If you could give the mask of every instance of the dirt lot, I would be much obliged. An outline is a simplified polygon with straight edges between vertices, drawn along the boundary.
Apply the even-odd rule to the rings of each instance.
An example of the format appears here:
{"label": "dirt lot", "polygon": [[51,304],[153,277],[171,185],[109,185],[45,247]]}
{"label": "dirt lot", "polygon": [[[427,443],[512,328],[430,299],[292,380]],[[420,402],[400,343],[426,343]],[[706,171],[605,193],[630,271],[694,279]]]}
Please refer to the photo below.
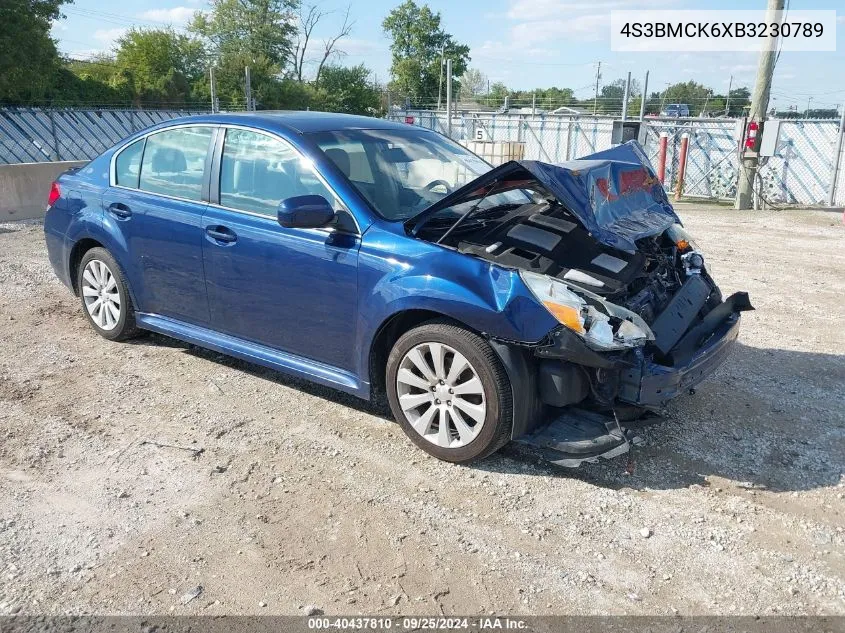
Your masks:
{"label": "dirt lot", "polygon": [[[415,450],[396,425],[353,398],[154,335],[126,344],[108,343],[87,327],[77,302],[51,274],[39,225],[0,224],[0,613],[304,613],[311,605],[331,614],[460,613],[845,614],[845,327],[845,230],[837,214],[821,212],[744,213],[682,206],[679,210],[706,254],[723,291],[748,290],[758,311],[745,315],[740,346],[718,374],[672,406],[669,419],[645,432],[646,444],[626,458],[569,471],[544,464],[531,454],[512,447],[470,468],[443,464]],[[201,455],[165,445],[203,449]]]}

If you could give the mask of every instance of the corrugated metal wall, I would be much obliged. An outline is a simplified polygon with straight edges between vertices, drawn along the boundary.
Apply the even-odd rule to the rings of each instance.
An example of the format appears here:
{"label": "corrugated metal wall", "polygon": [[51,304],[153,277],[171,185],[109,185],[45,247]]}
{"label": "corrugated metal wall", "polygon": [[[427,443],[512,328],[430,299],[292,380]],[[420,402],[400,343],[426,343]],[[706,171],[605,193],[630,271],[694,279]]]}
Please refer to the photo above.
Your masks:
{"label": "corrugated metal wall", "polygon": [[22,108],[0,108],[0,164],[92,159],[122,139],[139,130],[159,122],[202,112],[195,111],[167,110],[86,110]]}

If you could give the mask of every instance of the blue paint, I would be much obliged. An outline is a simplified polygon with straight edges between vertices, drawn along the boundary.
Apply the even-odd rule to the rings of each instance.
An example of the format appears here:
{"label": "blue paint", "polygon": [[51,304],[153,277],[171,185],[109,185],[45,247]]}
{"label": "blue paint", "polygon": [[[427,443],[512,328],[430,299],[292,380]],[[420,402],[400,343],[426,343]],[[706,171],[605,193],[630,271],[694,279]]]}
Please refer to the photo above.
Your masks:
{"label": "blue paint", "polygon": [[47,211],[44,229],[50,261],[62,282],[71,285],[70,259],[74,245],[83,239],[95,239],[111,252],[127,277],[139,326],[369,398],[369,361],[373,340],[383,323],[406,310],[425,310],[446,316],[487,335],[516,342],[537,343],[558,324],[536,300],[515,271],[409,236],[401,223],[382,220],[330,160],[308,140],[308,133],[351,128],[410,129],[406,125],[377,119],[318,113],[283,114],[205,115],[160,123],[126,139],[141,138],[152,130],[202,123],[213,127],[238,126],[268,132],[290,142],[296,150],[313,161],[316,171],[345,204],[359,230],[352,232],[321,229],[283,228],[275,218],[218,207],[219,160],[213,160],[214,141],[206,165],[203,201],[189,201],[109,185],[111,156],[126,143],[111,148],[80,171],[59,177],[62,198]]}

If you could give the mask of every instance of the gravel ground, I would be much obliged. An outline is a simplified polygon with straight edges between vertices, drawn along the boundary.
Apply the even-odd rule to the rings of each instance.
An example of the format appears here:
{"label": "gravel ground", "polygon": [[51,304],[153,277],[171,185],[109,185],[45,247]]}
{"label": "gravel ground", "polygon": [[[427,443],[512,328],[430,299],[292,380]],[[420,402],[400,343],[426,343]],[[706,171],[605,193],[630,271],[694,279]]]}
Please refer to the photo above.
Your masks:
{"label": "gravel ground", "polygon": [[415,449],[394,423],[354,398],[155,335],[120,345],[101,339],[86,325],[77,302],[55,278],[48,264],[39,224],[0,224],[0,613],[194,614],[255,613],[299,614],[318,608],[329,614],[532,614],[845,614],[845,477],[845,328],[845,230],[838,215],[819,211],[748,213],[683,205],[680,210],[726,293],[747,289],[758,311],[745,315],[739,348],[715,376],[672,405],[668,419],[645,432],[646,443],[627,458],[570,470],[557,468],[514,446],[469,468],[441,463]]}

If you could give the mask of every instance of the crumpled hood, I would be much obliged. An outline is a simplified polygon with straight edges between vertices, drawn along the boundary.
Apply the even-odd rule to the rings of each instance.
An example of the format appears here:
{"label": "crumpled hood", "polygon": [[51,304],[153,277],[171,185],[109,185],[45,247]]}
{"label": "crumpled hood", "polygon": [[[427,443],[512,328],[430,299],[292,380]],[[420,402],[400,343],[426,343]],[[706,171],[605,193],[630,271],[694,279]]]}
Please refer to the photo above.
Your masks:
{"label": "crumpled hood", "polygon": [[576,160],[555,165],[536,161],[523,160],[504,163],[446,196],[411,219],[415,234],[428,219],[438,211],[456,204],[479,198],[489,192],[495,183],[495,192],[526,187],[531,180],[537,181],[566,207],[599,242],[629,252],[635,252],[635,240],[661,233],[674,223],[680,223],[642,147],[634,140],[625,144]]}

